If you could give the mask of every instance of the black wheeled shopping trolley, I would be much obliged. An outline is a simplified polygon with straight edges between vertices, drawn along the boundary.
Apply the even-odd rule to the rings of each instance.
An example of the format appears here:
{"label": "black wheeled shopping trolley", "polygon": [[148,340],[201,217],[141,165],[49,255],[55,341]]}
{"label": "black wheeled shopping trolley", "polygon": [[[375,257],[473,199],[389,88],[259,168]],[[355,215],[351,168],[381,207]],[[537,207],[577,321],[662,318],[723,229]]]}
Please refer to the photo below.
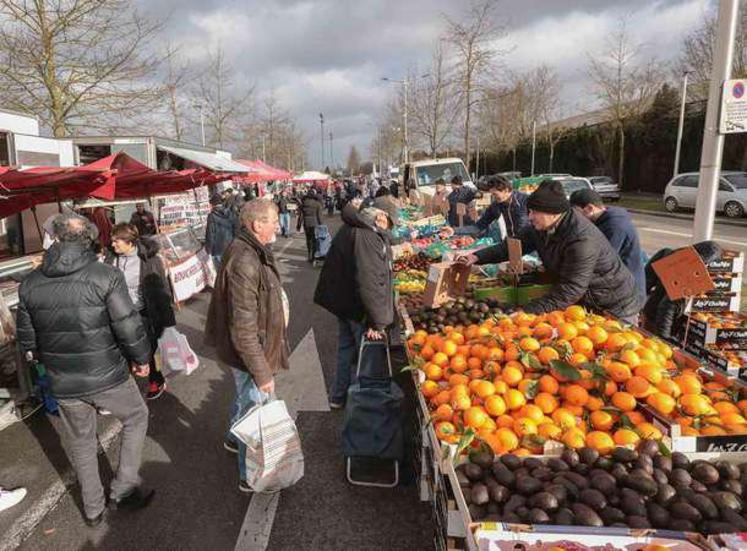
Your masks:
{"label": "black wheeled shopping trolley", "polygon": [[[388,341],[386,337],[381,341],[371,341],[363,337],[359,351],[356,378],[348,391],[343,428],[343,450],[346,461],[346,475],[349,482],[356,485],[383,487],[395,487],[399,482],[400,466],[404,452],[404,439],[401,407],[403,392],[393,379],[391,359]],[[360,480],[353,477],[353,461],[356,457],[391,461],[394,472],[393,481],[384,483]],[[374,373],[361,373],[362,360],[367,348],[384,346],[386,351],[387,373],[385,377]]]}

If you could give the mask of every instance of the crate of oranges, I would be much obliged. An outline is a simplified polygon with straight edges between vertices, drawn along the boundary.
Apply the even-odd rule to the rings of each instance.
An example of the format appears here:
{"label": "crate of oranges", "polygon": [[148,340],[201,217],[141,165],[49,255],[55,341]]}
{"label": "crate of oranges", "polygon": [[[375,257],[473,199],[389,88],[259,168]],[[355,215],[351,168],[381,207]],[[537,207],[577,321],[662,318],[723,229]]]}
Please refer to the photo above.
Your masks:
{"label": "crate of oranges", "polygon": [[519,455],[543,454],[548,447],[593,448],[604,454],[620,445],[634,445],[644,438],[662,439],[662,429],[652,422],[651,411],[672,412],[685,393],[673,376],[677,371],[672,348],[664,342],[611,318],[589,313],[578,305],[563,310],[537,315],[520,312],[511,315],[493,317],[478,324],[445,327],[443,332],[432,334],[419,330],[410,336],[407,344],[413,367],[420,373],[419,388],[429,413],[436,439],[462,449],[472,441],[485,442],[496,454],[511,453]]}

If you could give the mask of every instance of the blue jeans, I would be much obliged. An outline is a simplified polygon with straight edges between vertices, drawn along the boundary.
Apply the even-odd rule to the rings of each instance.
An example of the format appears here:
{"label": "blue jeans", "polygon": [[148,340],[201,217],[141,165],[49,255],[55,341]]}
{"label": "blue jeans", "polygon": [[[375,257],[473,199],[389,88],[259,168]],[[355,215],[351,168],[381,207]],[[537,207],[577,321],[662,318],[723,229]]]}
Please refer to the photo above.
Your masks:
{"label": "blue jeans", "polygon": [[290,213],[280,213],[279,216],[279,221],[281,229],[281,233],[284,237],[290,235]]}
{"label": "blue jeans", "polygon": [[[251,374],[232,367],[231,369],[236,387],[236,395],[231,407],[230,420],[230,427],[236,422],[253,407],[269,396],[258,389]],[[229,430],[227,435],[227,439],[238,444],[238,460],[240,479],[246,481],[246,446],[232,435]]]}
{"label": "blue jeans", "polygon": [[[362,339],[367,327],[357,322],[338,318],[338,338],[337,369],[335,379],[330,389],[330,401],[339,404],[345,404],[348,388],[356,380],[355,373],[357,369],[359,351]],[[361,366],[361,373],[374,376],[383,376],[386,371],[385,364],[386,358],[384,349],[380,346],[372,346],[366,348],[364,357]]]}

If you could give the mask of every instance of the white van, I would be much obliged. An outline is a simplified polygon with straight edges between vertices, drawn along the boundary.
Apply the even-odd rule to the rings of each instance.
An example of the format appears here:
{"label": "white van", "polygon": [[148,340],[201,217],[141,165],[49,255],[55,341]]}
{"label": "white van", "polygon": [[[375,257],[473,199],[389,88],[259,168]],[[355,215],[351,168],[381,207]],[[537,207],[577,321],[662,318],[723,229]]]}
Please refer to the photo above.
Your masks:
{"label": "white van", "polygon": [[460,158],[445,158],[441,159],[431,159],[411,162],[406,164],[400,172],[402,176],[401,183],[404,185],[411,179],[415,180],[418,190],[422,193],[432,196],[435,192],[435,182],[439,179],[443,179],[448,186],[453,178],[457,175],[461,177],[464,185],[475,187],[468,173],[464,163]]}

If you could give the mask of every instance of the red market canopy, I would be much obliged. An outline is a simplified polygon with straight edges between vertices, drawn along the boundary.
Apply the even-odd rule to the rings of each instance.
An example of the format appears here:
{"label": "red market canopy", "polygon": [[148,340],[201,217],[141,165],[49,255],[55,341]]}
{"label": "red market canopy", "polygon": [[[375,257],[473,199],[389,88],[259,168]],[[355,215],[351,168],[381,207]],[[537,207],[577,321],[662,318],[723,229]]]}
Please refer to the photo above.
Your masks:
{"label": "red market canopy", "polygon": [[151,195],[182,192],[199,186],[212,184],[231,178],[231,174],[215,173],[201,168],[179,171],[158,171],[150,168],[124,153],[120,152],[103,158],[87,165],[76,167],[36,167],[27,169],[5,168],[0,169],[0,218],[14,214],[39,204],[89,197],[106,200],[138,198]]}
{"label": "red market canopy", "polygon": [[291,178],[291,173],[274,167],[260,160],[245,160],[237,159],[236,162],[253,170],[253,172],[242,176],[237,180],[250,183],[278,180],[287,180]]}

